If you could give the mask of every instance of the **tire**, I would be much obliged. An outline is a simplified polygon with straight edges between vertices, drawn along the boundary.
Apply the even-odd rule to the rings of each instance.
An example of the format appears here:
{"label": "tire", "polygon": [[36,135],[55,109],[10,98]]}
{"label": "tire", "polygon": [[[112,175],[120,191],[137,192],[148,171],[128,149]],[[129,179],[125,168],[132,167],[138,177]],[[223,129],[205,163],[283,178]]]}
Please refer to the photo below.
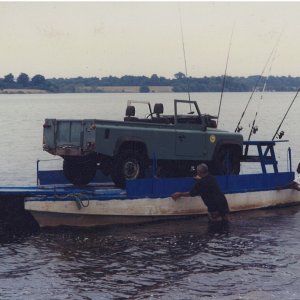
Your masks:
{"label": "tire", "polygon": [[214,163],[214,171],[215,175],[238,175],[240,172],[240,165],[241,155],[239,150],[235,148],[231,147],[222,147],[218,152],[215,158]]}
{"label": "tire", "polygon": [[95,157],[91,155],[90,156],[82,157],[66,157],[64,158],[63,167],[64,174],[67,179],[68,180],[73,184],[77,186],[82,186],[86,185],[90,182],[92,181],[95,176],[97,170],[97,166]]}
{"label": "tire", "polygon": [[145,173],[147,162],[146,156],[135,150],[126,149],[120,153],[115,157],[113,162],[111,175],[112,179],[116,186],[122,188],[126,188],[126,180],[131,180],[145,177]]}

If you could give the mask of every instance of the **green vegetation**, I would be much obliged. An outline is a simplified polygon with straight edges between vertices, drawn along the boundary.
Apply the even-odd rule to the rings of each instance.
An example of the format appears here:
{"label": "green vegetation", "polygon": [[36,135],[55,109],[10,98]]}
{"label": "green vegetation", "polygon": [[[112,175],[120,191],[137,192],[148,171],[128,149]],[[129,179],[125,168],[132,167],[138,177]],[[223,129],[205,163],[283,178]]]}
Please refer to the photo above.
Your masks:
{"label": "green vegetation", "polygon": [[150,91],[149,87],[147,86],[141,86],[139,90],[141,93],[149,93]]}
{"label": "green vegetation", "polygon": [[46,80],[44,76],[38,74],[38,75],[33,76],[31,81],[29,77],[26,73],[22,73],[15,79],[14,75],[10,73],[10,74],[4,76],[4,78],[0,78],[0,91],[6,89],[37,89],[44,90],[50,92],[58,92],[59,90],[57,86],[52,85],[49,81],[50,80]]}
{"label": "green vegetation", "polygon": [[[154,74],[150,77],[144,76],[135,76],[127,75],[120,77],[110,76],[100,78],[96,77],[82,78],[84,77],[68,78],[56,78],[46,79],[43,75],[37,74],[30,79],[26,73],[22,73],[16,78],[11,73],[0,79],[0,90],[11,89],[37,89],[44,90],[48,92],[58,93],[91,92],[105,92],[105,87],[123,87],[136,86],[140,92],[148,92],[156,90],[148,87],[155,87],[170,86],[173,92],[187,92],[189,86],[189,92],[220,92],[222,89],[223,76],[201,77],[202,78],[191,77],[187,77],[181,72],[174,74],[174,78],[170,79]],[[267,80],[266,91],[296,91],[300,86],[300,77],[282,76],[270,76]],[[256,75],[254,76],[243,77],[227,76],[226,81],[224,92],[248,92],[253,90],[260,76]],[[266,78],[263,77],[256,89],[260,90],[263,88]]]}

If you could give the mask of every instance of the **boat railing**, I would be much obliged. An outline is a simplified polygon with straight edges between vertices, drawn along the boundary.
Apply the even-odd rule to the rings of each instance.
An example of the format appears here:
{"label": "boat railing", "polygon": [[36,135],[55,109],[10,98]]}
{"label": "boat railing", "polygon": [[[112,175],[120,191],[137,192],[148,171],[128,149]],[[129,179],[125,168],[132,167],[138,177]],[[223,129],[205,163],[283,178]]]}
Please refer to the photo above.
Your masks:
{"label": "boat railing", "polygon": [[63,160],[59,159],[38,159],[36,163],[36,184],[39,185],[50,184],[59,182],[60,183],[64,184],[69,183],[65,178],[65,182],[62,182],[63,178],[64,178],[62,169],[61,168],[53,170],[48,170],[50,169],[45,170],[41,168],[41,164],[46,164],[49,162],[53,163],[54,162],[60,162]]}
{"label": "boat railing", "polygon": [[[275,152],[274,147],[277,143],[288,142],[288,140],[283,140],[281,141],[244,141],[244,150],[242,158],[242,162],[257,162],[261,164],[262,173],[267,173],[267,165],[271,165],[273,168],[274,173],[278,173],[278,161],[277,161]],[[292,170],[291,163],[291,150],[289,147],[288,154],[288,166],[290,171]],[[256,148],[257,150],[257,154],[255,155],[250,155],[249,153],[250,147],[252,148]]]}
{"label": "boat railing", "polygon": [[[36,175],[37,173],[36,183],[38,186],[41,185],[71,185],[71,184],[66,178],[63,171],[62,166],[62,159],[40,159],[42,160],[37,160],[36,167]],[[106,176],[99,170],[98,169],[94,178],[91,183],[91,185],[102,183],[105,185],[111,185],[111,178],[110,176]],[[54,161],[58,162],[61,166],[58,168],[54,168],[59,164],[53,165],[52,164],[51,169],[49,168],[45,169],[42,165],[44,165],[48,163],[49,162],[53,163]]]}

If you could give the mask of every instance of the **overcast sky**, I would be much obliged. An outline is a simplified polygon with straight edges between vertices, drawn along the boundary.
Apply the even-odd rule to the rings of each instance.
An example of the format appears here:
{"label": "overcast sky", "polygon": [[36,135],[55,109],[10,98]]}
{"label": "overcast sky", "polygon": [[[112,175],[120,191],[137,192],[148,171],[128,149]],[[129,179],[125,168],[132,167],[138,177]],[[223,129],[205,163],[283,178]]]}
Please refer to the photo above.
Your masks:
{"label": "overcast sky", "polygon": [[0,35],[1,41],[0,54],[0,78],[10,73],[16,76],[23,72],[31,77],[37,74],[43,74],[46,78],[57,77],[102,77],[112,75],[118,76],[127,75],[149,75],[156,74],[170,78],[179,71],[185,72],[180,23],[180,13],[182,20],[188,75],[198,77],[220,75],[224,73],[231,33],[234,26],[227,74],[234,76],[247,76],[261,73],[281,32],[283,32],[270,71],[270,75],[283,75],[300,76],[300,2],[139,2],[12,2],[0,2]]}

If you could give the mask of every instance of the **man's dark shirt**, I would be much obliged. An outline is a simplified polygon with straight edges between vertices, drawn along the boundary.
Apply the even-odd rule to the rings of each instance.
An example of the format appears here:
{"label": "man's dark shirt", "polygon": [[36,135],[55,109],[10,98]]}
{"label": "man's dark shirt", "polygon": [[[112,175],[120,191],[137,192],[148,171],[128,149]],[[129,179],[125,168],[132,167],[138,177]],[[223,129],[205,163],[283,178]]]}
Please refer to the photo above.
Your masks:
{"label": "man's dark shirt", "polygon": [[208,175],[199,180],[197,180],[194,186],[190,192],[190,196],[195,196],[199,195],[201,196],[203,201],[207,207],[209,212],[214,212],[218,211],[222,216],[229,212],[229,209],[227,201],[224,195],[216,181],[216,180],[212,175],[208,174]]}

